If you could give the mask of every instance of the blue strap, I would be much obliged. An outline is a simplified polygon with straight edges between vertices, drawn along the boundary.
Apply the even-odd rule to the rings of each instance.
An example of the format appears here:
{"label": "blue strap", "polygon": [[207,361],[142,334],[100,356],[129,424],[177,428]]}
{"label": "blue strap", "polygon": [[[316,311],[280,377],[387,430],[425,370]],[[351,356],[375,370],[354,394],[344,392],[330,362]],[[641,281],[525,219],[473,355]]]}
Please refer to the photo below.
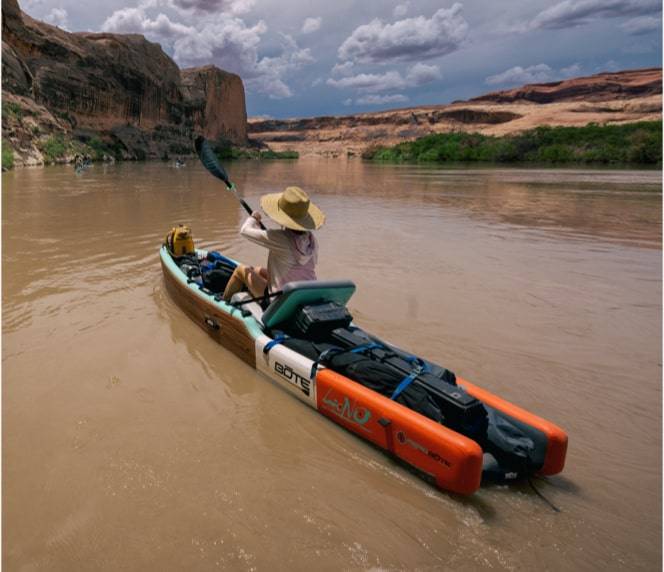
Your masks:
{"label": "blue strap", "polygon": [[351,350],[338,348],[335,347],[329,348],[321,353],[317,359],[313,362],[310,375],[310,379],[314,379],[319,364],[332,355],[344,353],[360,353],[363,351],[373,349],[385,349],[382,344],[373,342],[365,344],[356,347]]}
{"label": "blue strap", "polygon": [[344,353],[346,350],[339,348],[332,347],[322,352],[316,360],[312,364],[310,375],[310,379],[313,380],[316,374],[319,365],[321,361],[325,360],[331,355],[335,354]]}
{"label": "blue strap", "polygon": [[374,342],[358,346],[350,351],[350,353],[360,353],[363,351],[373,349],[385,349],[385,347],[381,344]]}
{"label": "blue strap", "polygon": [[265,345],[263,349],[263,354],[267,354],[273,347],[282,343],[290,337],[285,334],[280,334]]}
{"label": "blue strap", "polygon": [[391,399],[394,400],[417,378],[418,375],[429,372],[429,366],[420,358],[415,356],[407,356],[409,357],[402,358],[411,363],[415,364],[415,366],[409,375],[401,381],[392,394]]}

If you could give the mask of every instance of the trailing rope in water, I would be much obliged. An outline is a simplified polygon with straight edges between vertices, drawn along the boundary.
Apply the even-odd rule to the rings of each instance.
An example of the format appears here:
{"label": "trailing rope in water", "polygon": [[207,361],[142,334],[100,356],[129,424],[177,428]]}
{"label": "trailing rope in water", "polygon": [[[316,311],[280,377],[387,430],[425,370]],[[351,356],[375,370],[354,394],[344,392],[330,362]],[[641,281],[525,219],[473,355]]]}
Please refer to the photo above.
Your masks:
{"label": "trailing rope in water", "polygon": [[539,497],[555,511],[555,512],[559,513],[562,511],[543,495],[535,486],[532,480],[532,477],[528,476],[528,482],[530,486],[535,493]]}

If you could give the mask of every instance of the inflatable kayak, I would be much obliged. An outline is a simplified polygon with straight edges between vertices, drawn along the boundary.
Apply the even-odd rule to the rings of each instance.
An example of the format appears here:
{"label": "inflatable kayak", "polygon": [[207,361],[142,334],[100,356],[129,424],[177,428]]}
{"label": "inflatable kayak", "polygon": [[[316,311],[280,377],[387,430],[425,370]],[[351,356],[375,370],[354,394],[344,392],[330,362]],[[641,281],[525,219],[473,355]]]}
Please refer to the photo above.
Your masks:
{"label": "inflatable kayak", "polygon": [[563,470],[567,447],[567,435],[557,426],[494,395],[488,391],[455,376],[451,371],[400,349],[369,334],[353,323],[346,305],[356,289],[351,281],[292,282],[277,295],[255,300],[246,292],[237,293],[229,303],[223,302],[221,293],[237,262],[219,253],[201,251],[175,256],[165,244],[159,251],[166,288],[175,302],[220,344],[321,414],[415,469],[422,476],[442,489],[462,494],[472,494],[484,482],[506,482],[537,475],[553,475]]}

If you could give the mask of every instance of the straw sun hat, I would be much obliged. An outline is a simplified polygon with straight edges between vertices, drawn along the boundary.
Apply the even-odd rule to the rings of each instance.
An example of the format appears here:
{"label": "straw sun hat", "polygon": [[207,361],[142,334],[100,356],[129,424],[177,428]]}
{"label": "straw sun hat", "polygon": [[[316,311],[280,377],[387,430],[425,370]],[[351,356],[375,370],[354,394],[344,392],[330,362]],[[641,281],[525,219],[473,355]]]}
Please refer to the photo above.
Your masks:
{"label": "straw sun hat", "polygon": [[319,208],[311,202],[307,193],[300,188],[295,186],[287,187],[283,192],[264,195],[260,202],[262,208],[269,217],[280,225],[293,230],[303,231],[319,229],[325,221],[325,216]]}

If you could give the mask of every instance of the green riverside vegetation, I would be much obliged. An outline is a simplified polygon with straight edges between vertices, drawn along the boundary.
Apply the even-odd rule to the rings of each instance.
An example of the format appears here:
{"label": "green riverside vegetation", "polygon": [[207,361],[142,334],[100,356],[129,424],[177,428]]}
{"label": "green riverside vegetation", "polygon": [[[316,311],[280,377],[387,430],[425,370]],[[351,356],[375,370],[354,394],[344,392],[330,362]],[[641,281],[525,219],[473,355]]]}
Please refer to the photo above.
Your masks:
{"label": "green riverside vegetation", "polygon": [[600,125],[591,123],[584,127],[540,127],[517,134],[500,137],[458,132],[429,135],[411,142],[405,142],[392,147],[382,147],[370,149],[363,154],[363,158],[379,161],[394,162],[477,162],[510,163],[525,162],[555,164],[596,164],[615,165],[619,164],[662,165],[662,121],[651,121],[618,125]]}
{"label": "green riverside vegetation", "polygon": [[3,116],[7,116],[14,117],[20,119],[23,115],[23,111],[22,107],[18,104],[13,102],[3,101],[2,104],[2,112]]}
{"label": "green riverside vegetation", "polygon": [[3,140],[2,143],[2,170],[8,170],[13,168],[14,162],[14,154],[13,150],[11,146],[7,141]]}
{"label": "green riverside vegetation", "polygon": [[233,147],[231,148],[225,148],[217,151],[217,155],[220,160],[237,159],[299,159],[299,153],[291,150],[284,151],[262,150]]}
{"label": "green riverside vegetation", "polygon": [[58,159],[64,157],[67,151],[67,144],[64,138],[60,133],[49,137],[42,145],[42,151],[46,163],[54,163]]}
{"label": "green riverside vegetation", "polygon": [[268,149],[259,149],[247,147],[238,147],[231,144],[227,141],[217,141],[214,147],[217,156],[220,160],[239,159],[299,159],[299,152],[291,150],[279,151],[275,151]]}

